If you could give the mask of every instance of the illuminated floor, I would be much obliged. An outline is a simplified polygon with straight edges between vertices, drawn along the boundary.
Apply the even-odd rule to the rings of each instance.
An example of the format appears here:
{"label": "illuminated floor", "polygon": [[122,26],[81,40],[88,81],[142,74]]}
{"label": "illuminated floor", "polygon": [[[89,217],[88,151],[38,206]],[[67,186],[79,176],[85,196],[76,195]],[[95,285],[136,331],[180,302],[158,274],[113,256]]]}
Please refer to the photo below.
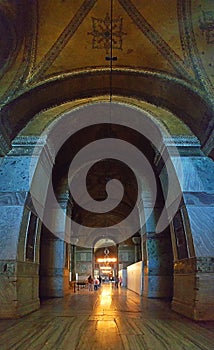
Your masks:
{"label": "illuminated floor", "polygon": [[70,350],[74,349],[83,350],[118,350],[122,349],[127,350],[161,350],[170,349],[174,350],[187,349],[205,349],[209,350],[214,349],[214,322],[206,323],[195,323],[170,311],[168,303],[161,301],[141,298],[133,292],[122,289],[115,289],[110,285],[103,285],[99,291],[91,292],[83,289],[62,299],[53,299],[45,301],[39,310],[21,319],[15,320],[0,320],[0,349],[2,350],[57,349]]}

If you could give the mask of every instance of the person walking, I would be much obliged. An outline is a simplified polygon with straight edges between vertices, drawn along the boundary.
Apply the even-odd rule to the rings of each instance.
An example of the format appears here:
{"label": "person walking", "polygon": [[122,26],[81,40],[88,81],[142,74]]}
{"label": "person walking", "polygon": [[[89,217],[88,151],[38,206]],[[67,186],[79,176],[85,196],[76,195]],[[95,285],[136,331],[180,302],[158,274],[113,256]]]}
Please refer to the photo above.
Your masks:
{"label": "person walking", "polygon": [[93,291],[93,277],[92,279],[91,274],[88,278],[88,287],[89,291]]}
{"label": "person walking", "polygon": [[118,288],[119,279],[117,275],[115,278],[115,287]]}
{"label": "person walking", "polygon": [[121,288],[122,284],[122,276],[119,276],[119,285]]}
{"label": "person walking", "polygon": [[96,291],[97,290],[99,285],[99,281],[97,277],[95,277],[94,282],[94,290]]}

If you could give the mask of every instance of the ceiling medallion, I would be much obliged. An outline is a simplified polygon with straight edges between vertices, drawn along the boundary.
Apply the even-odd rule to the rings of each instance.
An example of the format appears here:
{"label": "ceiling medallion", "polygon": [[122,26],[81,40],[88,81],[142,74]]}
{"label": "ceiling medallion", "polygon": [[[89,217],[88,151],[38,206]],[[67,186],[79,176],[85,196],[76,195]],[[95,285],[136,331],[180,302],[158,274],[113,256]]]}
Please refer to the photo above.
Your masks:
{"label": "ceiling medallion", "polygon": [[123,18],[120,17],[111,19],[111,18],[108,13],[107,13],[104,19],[92,17],[92,32],[87,33],[93,36],[92,44],[92,48],[95,49],[105,49],[107,55],[111,49],[111,40],[112,42],[112,49],[115,49],[122,50],[122,37],[128,33],[123,32],[122,28],[123,26]]}

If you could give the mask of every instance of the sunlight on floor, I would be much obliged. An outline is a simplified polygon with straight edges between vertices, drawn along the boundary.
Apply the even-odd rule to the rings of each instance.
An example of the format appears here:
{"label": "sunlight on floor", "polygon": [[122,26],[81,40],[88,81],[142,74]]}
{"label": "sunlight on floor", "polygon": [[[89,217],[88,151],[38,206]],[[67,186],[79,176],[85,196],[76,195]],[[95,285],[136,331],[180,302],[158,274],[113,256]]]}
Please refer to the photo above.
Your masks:
{"label": "sunlight on floor", "polygon": [[104,288],[101,290],[100,299],[100,306],[105,307],[109,307],[111,305],[112,301],[112,287],[111,285],[107,286],[110,288]]}

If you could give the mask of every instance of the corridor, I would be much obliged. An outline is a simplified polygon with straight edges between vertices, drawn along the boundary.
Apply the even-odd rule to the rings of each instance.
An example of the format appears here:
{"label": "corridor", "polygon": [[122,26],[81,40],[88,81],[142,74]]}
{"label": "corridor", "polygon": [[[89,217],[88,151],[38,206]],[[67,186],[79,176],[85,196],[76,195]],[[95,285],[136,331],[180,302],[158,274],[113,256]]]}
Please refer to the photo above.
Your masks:
{"label": "corridor", "polygon": [[45,349],[50,350],[56,349],[71,350],[75,349],[82,350],[116,350],[156,350],[204,349],[209,350],[214,349],[214,322],[204,322],[196,323],[171,311],[167,302],[153,299],[146,299],[124,288],[115,289],[111,284],[103,284],[98,291],[89,292],[85,287],[71,294],[62,299],[58,298],[50,299],[43,302],[39,310],[18,320],[0,320],[0,350],[7,350],[41,350]]}

